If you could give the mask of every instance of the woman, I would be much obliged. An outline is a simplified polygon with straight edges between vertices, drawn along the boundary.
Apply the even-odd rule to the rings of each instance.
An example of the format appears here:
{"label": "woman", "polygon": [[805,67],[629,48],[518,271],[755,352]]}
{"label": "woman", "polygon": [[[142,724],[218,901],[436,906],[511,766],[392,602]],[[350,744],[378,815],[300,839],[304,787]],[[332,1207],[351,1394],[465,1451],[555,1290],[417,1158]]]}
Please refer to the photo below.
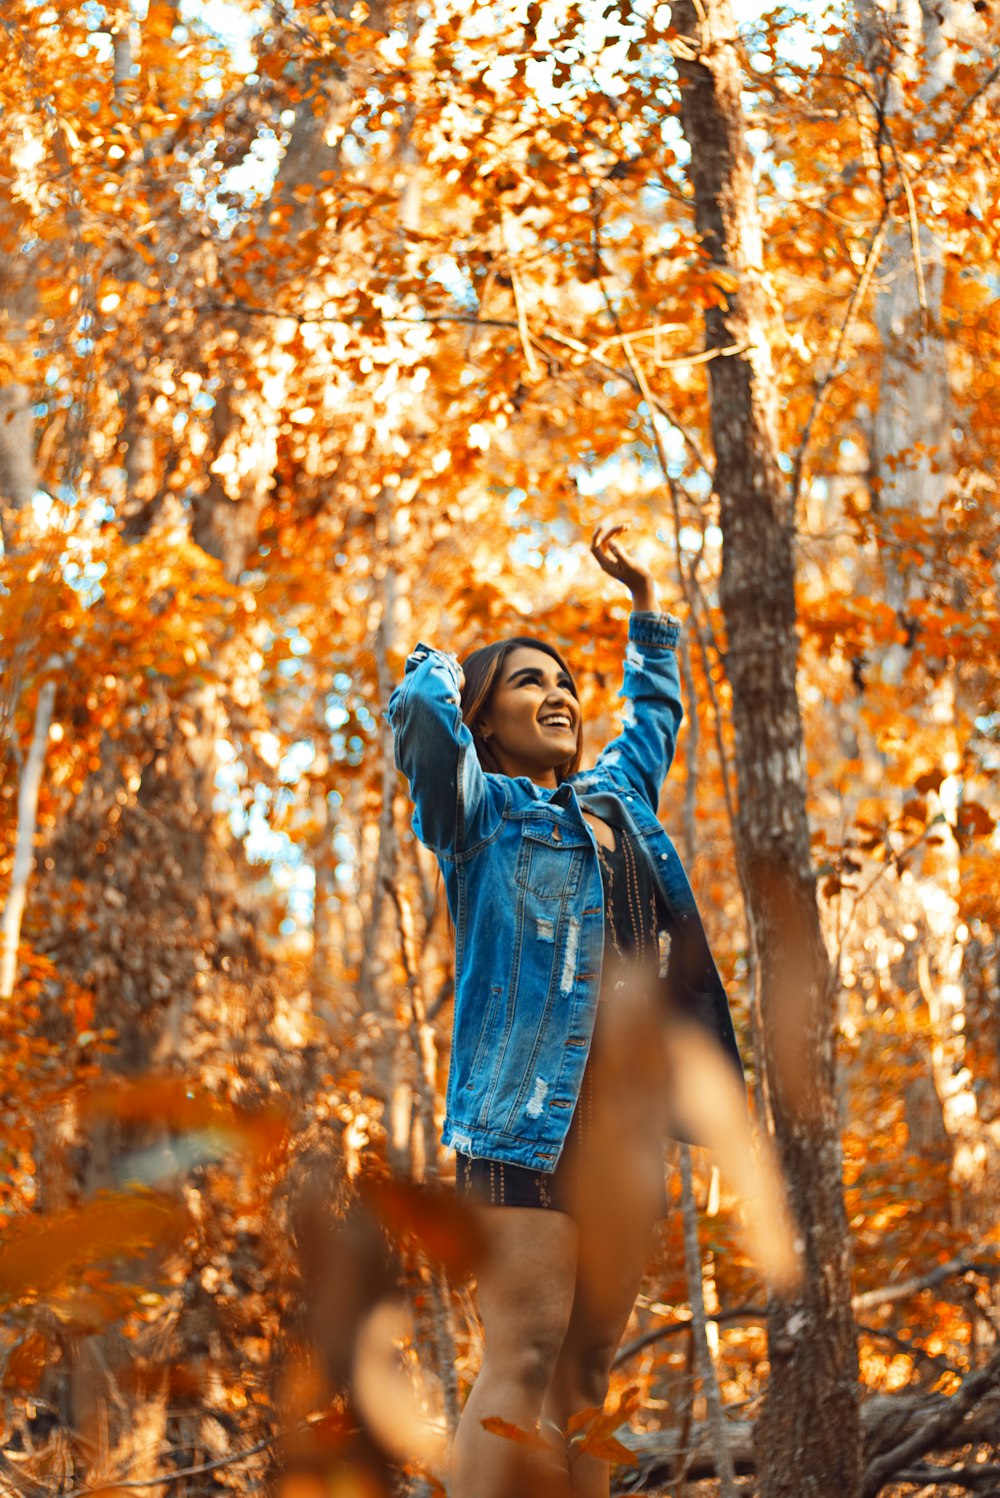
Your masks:
{"label": "woman", "polygon": [[[453,1498],[519,1498],[532,1492],[602,1498],[609,1492],[608,1466],[565,1436],[572,1415],[603,1405],[619,1340],[633,1308],[657,1217],[665,1215],[662,1140],[672,1126],[662,1020],[676,1010],[703,1026],[740,1067],[728,1005],[681,863],[656,814],[681,719],[676,620],[659,612],[653,575],[615,539],[625,526],[603,523],[593,533],[591,552],[606,573],[627,586],[632,597],[624,675],[624,727],[589,772],[581,773],[581,711],[573,678],[557,649],[524,636],[475,650],[465,662],[418,644],[388,705],[398,765],[410,781],[416,835],[435,852],[443,873],[456,939],[455,1013],[443,1143],[457,1150],[457,1186],[482,1211],[490,1247],[477,1281],[486,1348],[483,1365],[462,1417],[454,1448]],[[552,1451],[486,1429],[490,1416],[543,1436]]]}

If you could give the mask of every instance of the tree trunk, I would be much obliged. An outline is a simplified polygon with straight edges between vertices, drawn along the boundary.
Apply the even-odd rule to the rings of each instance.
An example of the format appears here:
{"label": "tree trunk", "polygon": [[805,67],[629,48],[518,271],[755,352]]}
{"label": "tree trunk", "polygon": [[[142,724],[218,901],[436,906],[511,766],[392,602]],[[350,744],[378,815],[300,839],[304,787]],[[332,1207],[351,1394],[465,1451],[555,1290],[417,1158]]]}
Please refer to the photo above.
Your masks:
{"label": "tree trunk", "polygon": [[0,525],[6,550],[14,548],[16,517],[29,510],[36,487],[34,464],[34,421],[31,411],[31,396],[27,387],[19,383],[12,383],[0,388]]}
{"label": "tree trunk", "polygon": [[[393,753],[391,729],[383,719],[381,726],[382,773],[381,802],[367,938],[359,971],[358,994],[364,1015],[376,1026],[376,1042],[373,1057],[373,1082],[384,1104],[390,1161],[396,1170],[409,1171],[413,1097],[409,1077],[412,1059],[400,1046],[401,1028],[394,986],[385,979],[397,952],[397,932],[389,919],[390,899],[398,873],[398,840],[395,816],[398,780]],[[392,664],[397,647],[397,605],[400,583],[397,562],[400,541],[394,493],[385,490],[379,500],[379,533],[385,549],[385,562],[378,582],[380,615],[374,641],[379,699],[386,703],[395,683]]]}
{"label": "tree trunk", "polygon": [[738,346],[747,352],[712,360],[710,367],[711,420],[724,542],[720,594],[728,638],[727,668],[732,687],[739,808],[735,828],[740,874],[762,964],[763,1054],[768,1112],[797,1225],[802,1278],[798,1289],[773,1296],[769,1310],[770,1379],[759,1428],[763,1498],[818,1498],[832,1491],[857,1498],[861,1472],[856,1350],[850,1300],[850,1252],[841,1185],[841,1156],[835,1093],[833,984],[820,924],[810,852],[802,723],[796,688],[797,651],[793,514],[778,463],[774,392],[763,287],[761,233],[742,109],[738,38],[729,0],[678,0],[673,6],[683,129],[689,143],[696,224],[709,259],[738,283],[705,317],[708,348]]}
{"label": "tree trunk", "polygon": [[[32,499],[37,489],[34,422],[31,391],[28,384],[6,375],[0,382],[0,534],[6,552],[16,549],[25,516],[30,516]],[[8,352],[7,365],[11,369],[9,353],[13,351],[23,367],[30,363],[30,321],[36,310],[35,267],[30,256],[6,252],[0,271],[0,341]],[[21,193],[38,194],[38,168],[28,151],[14,155],[15,187]],[[35,126],[29,115],[11,123],[19,127],[25,147],[33,143]],[[18,231],[14,224],[3,224],[5,245],[17,239]]]}
{"label": "tree trunk", "polygon": [[[882,348],[878,401],[872,424],[870,472],[874,509],[883,515],[887,526],[914,517],[934,523],[948,494],[952,476],[951,446],[952,404],[942,323],[945,247],[916,217],[915,208],[889,228],[874,311]],[[920,989],[927,1006],[931,1042],[929,1064],[955,1186],[964,1193],[979,1180],[987,1151],[971,1075],[966,1063],[964,947],[957,934],[961,925],[959,847],[953,836],[938,847],[932,879],[915,878],[900,894],[901,913],[918,928]],[[932,107],[952,84],[957,58],[955,25],[976,20],[973,7],[953,0],[923,0],[903,11],[883,0],[858,0],[858,29],[870,72],[885,70],[884,125],[878,143],[887,171],[905,169],[888,146],[906,105],[901,81],[923,75],[918,88],[929,118],[916,126],[917,139],[928,139],[939,129]],[[887,598],[907,632],[907,642],[889,646],[878,665],[885,688],[890,694],[902,686],[919,637],[913,625],[913,605],[928,596],[933,585],[929,567],[898,564],[898,547],[882,549]],[[938,790],[928,795],[930,815],[943,813],[953,829],[959,808],[961,750],[956,724],[955,675],[944,673],[923,688],[922,721],[939,725],[941,768],[950,772]]]}
{"label": "tree trunk", "polygon": [[37,829],[38,805],[49,731],[52,720],[57,683],[51,678],[43,683],[38,696],[32,740],[27,758],[22,765],[18,795],[17,834],[11,884],[0,921],[2,948],[0,955],[0,999],[9,999],[13,994],[17,972],[17,957],[28,884],[34,864],[34,841]]}
{"label": "tree trunk", "polygon": [[729,1444],[724,1411],[708,1335],[704,1289],[702,1252],[699,1240],[690,1145],[682,1144],[680,1148],[680,1163],[686,1276],[688,1285],[695,1367],[701,1382],[706,1408],[706,1416],[719,1483],[719,1498],[736,1498],[735,1471]]}

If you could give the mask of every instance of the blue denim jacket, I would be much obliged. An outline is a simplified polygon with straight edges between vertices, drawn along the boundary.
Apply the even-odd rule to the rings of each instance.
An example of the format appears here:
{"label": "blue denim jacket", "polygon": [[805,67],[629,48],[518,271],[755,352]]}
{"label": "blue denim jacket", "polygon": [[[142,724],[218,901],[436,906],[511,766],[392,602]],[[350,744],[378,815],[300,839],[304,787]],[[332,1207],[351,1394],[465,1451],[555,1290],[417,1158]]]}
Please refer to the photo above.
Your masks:
{"label": "blue denim jacket", "polygon": [[676,650],[680,626],[668,616],[635,611],[630,614],[622,691],[625,703],[623,732],[603,749],[592,770],[577,773],[552,790],[526,778],[484,772],[461,714],[458,668],[455,658],[420,642],[406,661],[404,681],[392,692],[386,716],[394,734],[396,763],[411,784],[414,832],[438,856],[455,931],[455,1005],[443,1143],[457,1150],[550,1172],[558,1162],[581,1086],[598,1005],[605,927],[603,889],[594,834],[581,813],[581,797],[588,811],[626,827],[648,851],[665,911],[686,952],[675,1001],[718,1040],[737,1067],[741,1066],[726,995],[709,951],[691,888],[679,857],[657,817],[660,790],[672,760],[683,713]]}

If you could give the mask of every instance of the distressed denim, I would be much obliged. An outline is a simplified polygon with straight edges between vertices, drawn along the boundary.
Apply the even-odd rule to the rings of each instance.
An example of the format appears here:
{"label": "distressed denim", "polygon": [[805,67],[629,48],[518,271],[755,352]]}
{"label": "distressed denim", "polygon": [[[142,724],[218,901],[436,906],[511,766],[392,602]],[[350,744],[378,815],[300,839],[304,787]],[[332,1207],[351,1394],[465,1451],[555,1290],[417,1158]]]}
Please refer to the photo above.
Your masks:
{"label": "distressed denim", "polygon": [[622,732],[602,750],[593,768],[576,774],[552,790],[526,778],[484,772],[462,715],[456,658],[420,642],[406,661],[404,680],[393,692],[385,715],[394,735],[396,764],[408,780],[414,805],[413,829],[439,860],[455,934],[455,1003],[443,1143],[465,1153],[552,1172],[562,1150],[587,1064],[599,996],[605,929],[604,901],[596,841],[580,807],[627,827],[649,854],[666,911],[692,953],[680,1001],[686,1012],[713,1035],[738,1068],[741,1064],[725,991],[709,951],[688,877],[657,815],[661,787],[669,770],[683,713],[676,650],[680,625],[669,616],[635,611],[630,614],[624,669]]}

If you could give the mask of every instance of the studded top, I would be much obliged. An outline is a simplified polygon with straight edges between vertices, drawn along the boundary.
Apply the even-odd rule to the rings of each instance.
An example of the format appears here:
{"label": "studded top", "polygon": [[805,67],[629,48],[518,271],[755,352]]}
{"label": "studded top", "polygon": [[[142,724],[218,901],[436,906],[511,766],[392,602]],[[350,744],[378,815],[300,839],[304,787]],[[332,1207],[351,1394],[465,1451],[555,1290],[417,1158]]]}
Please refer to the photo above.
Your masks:
{"label": "studded top", "polygon": [[647,971],[661,972],[660,926],[656,887],[648,861],[637,841],[624,827],[607,824],[615,839],[614,851],[597,844],[606,910],[606,952],[618,960],[604,964],[609,974],[602,985],[601,999],[612,998],[623,991],[627,981],[620,976],[623,965],[641,964]]}

